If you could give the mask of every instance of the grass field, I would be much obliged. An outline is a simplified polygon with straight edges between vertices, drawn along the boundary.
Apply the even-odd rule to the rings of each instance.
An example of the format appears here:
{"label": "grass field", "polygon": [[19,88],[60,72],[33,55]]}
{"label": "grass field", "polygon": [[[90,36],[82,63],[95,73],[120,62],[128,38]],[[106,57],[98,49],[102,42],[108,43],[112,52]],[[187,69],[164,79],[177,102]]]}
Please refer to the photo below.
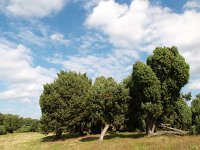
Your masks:
{"label": "grass field", "polygon": [[37,133],[16,133],[0,136],[0,149],[5,150],[62,150],[169,150],[173,149],[182,150],[200,150],[200,136],[182,136],[184,137],[176,136],[167,136],[147,137],[142,134],[130,133],[110,134],[106,135],[105,140],[102,142],[97,141],[99,135],[92,135],[84,136],[80,137],[74,134],[73,135],[67,134],[63,135],[60,140],[54,141],[51,135],[47,136]]}

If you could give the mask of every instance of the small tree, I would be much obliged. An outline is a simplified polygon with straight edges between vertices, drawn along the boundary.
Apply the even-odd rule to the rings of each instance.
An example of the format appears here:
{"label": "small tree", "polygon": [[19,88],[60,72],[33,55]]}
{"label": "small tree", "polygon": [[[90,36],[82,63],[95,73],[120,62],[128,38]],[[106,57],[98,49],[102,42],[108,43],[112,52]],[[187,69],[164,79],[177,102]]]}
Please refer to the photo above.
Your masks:
{"label": "small tree", "polygon": [[101,133],[99,140],[102,141],[106,132],[111,125],[116,126],[117,126],[124,122],[126,111],[127,113],[127,108],[128,104],[127,102],[129,98],[127,89],[125,89],[123,85],[119,84],[112,78],[111,77],[107,78],[103,77],[98,77],[100,78],[97,78],[94,84],[93,84],[89,93],[88,102],[88,111],[89,109],[91,119],[93,123],[97,122],[101,122],[104,127]]}
{"label": "small tree", "polygon": [[150,67],[145,64],[141,62],[136,62],[133,67],[133,72],[132,74],[133,84],[132,88],[133,100],[136,104],[137,102],[138,109],[140,112],[145,114],[146,118],[146,132],[147,134],[151,134],[154,133],[155,128],[156,124],[156,120],[160,115],[162,111],[161,98],[160,91],[161,87],[160,86],[160,82]]}
{"label": "small tree", "polygon": [[58,75],[58,77],[53,83],[45,85],[43,93],[40,98],[40,104],[42,113],[41,124],[41,128],[43,132],[48,133],[53,131],[56,133],[56,137],[59,138],[65,129],[69,130],[73,130],[78,124],[80,128],[81,127],[81,123],[83,120],[84,115],[85,117],[85,107],[86,107],[85,103],[87,98],[87,94],[89,89],[91,85],[91,79],[90,81],[86,75],[87,74],[80,74],[73,72],[67,72],[61,71]]}

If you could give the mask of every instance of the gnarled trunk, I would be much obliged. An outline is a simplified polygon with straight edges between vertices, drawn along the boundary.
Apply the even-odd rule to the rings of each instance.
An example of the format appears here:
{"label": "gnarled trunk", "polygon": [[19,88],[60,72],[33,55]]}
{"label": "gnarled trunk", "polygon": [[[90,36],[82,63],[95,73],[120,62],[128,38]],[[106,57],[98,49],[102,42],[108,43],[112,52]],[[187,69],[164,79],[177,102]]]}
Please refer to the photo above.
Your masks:
{"label": "gnarled trunk", "polygon": [[148,135],[153,134],[155,130],[156,124],[156,119],[150,118],[148,118],[147,121],[147,123],[146,127],[147,125],[146,134]]}
{"label": "gnarled trunk", "polygon": [[108,130],[109,126],[109,124],[106,124],[104,128],[101,132],[101,134],[99,140],[99,141],[103,141],[103,139],[107,130]]}

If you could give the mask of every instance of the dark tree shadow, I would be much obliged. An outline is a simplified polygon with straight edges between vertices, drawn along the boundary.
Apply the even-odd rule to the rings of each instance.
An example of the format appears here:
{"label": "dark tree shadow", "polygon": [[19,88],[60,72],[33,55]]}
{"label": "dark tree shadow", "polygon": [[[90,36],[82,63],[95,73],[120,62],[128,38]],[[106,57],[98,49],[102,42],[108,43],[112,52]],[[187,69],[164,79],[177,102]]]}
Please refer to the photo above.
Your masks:
{"label": "dark tree shadow", "polygon": [[[131,138],[135,139],[144,137],[145,135],[145,133],[135,133],[129,134],[131,133],[126,134],[122,133],[110,133],[109,135],[105,135],[104,139],[106,140],[107,139],[122,138]],[[98,140],[99,137],[95,137],[91,136],[92,137],[86,137],[81,139],[80,141],[83,142],[89,142]]]}
{"label": "dark tree shadow", "polygon": [[86,134],[81,135],[78,133],[65,133],[67,134],[62,134],[60,138],[58,140],[55,135],[49,136],[47,136],[41,139],[41,142],[52,142],[59,141],[63,141],[67,139],[72,139],[80,137],[84,137]]}
{"label": "dark tree shadow", "polygon": [[87,137],[83,138],[79,141],[84,142],[89,142],[96,141],[100,138],[98,137]]}

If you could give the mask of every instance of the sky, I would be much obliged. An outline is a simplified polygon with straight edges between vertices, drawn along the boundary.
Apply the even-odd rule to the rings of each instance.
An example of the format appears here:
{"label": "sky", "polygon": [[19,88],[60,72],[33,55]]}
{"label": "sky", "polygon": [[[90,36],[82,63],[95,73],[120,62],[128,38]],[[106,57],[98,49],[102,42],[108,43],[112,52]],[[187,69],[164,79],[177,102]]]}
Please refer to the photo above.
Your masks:
{"label": "sky", "polygon": [[183,92],[190,92],[194,95],[200,92],[200,0],[72,0],[42,0],[38,1],[34,0],[0,0],[0,112],[15,114],[25,117],[40,118],[41,114],[39,103],[39,99],[43,89],[43,85],[51,82],[56,78],[57,74],[60,70],[71,71],[75,71],[87,74],[93,81],[97,77],[103,75],[107,77],[112,76],[119,82],[132,73],[132,65],[139,60],[144,62],[157,46],[177,46],[181,55],[185,57],[190,66],[190,82],[184,87]]}

